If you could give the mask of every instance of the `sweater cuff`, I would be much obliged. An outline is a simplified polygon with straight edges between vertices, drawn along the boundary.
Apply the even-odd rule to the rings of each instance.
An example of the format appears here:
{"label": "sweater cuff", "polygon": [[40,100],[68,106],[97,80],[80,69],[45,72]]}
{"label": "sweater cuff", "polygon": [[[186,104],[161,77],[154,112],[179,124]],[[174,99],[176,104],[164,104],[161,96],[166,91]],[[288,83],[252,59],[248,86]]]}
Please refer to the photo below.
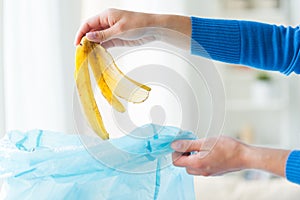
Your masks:
{"label": "sweater cuff", "polygon": [[295,151],[297,150],[291,152],[287,160],[286,167],[286,178],[291,182],[295,183],[300,184],[300,150]]}
{"label": "sweater cuff", "polygon": [[237,64],[240,63],[240,51],[241,45],[240,30],[239,26],[238,21],[234,20],[210,19],[191,17],[192,32],[191,47],[191,53],[197,55],[203,56],[211,59],[229,63]]}

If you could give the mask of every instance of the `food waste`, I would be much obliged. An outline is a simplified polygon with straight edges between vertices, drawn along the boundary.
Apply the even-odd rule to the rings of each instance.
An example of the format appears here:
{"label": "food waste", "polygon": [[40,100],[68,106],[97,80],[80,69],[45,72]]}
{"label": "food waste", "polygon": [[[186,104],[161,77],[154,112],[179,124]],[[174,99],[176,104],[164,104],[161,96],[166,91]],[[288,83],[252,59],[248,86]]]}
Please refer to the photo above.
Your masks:
{"label": "food waste", "polygon": [[96,134],[104,140],[109,139],[109,134],[105,127],[97,104],[95,99],[94,92],[92,87],[90,74],[92,73],[102,94],[106,100],[113,108],[119,112],[124,112],[127,110],[118,98],[121,98],[129,102],[136,103],[144,102],[148,98],[151,88],[130,78],[123,73],[117,66],[109,52],[100,45],[100,44],[89,41],[86,37],[83,37],[80,44],[76,47],[75,72],[74,76],[78,93],[82,108],[89,125]]}

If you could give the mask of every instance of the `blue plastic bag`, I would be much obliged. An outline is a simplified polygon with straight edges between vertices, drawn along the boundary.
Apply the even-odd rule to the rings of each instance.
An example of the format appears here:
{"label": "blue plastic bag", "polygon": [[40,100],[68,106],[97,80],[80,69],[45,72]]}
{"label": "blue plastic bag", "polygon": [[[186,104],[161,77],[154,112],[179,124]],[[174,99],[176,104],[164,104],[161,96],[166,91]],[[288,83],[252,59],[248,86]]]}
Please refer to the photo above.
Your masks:
{"label": "blue plastic bag", "polygon": [[162,127],[150,124],[133,130],[133,135],[143,135],[148,132],[149,137],[138,137],[126,136],[116,139],[108,140],[87,150],[78,135],[71,135],[39,130],[30,131],[25,133],[14,131],[7,134],[0,142],[0,178],[5,178],[1,193],[7,199],[28,199],[32,200],[39,199],[54,199],[58,200],[79,199],[90,200],[99,199],[146,200],[155,199],[164,200],[168,199],[189,200],[195,199],[194,192],[193,177],[187,174],[184,169],[175,167],[170,163],[172,150],[170,146],[171,142],[178,139],[196,139],[192,133],[183,131],[173,127]]}

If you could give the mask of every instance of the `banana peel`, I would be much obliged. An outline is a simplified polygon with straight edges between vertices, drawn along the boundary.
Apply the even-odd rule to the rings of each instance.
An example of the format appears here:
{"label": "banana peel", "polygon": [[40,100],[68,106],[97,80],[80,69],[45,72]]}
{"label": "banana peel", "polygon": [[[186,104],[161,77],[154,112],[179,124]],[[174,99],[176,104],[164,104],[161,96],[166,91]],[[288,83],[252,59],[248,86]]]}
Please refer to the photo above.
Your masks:
{"label": "banana peel", "polygon": [[138,82],[133,80],[122,73],[115,63],[111,55],[100,45],[96,43],[88,41],[84,36],[79,46],[77,46],[75,60],[75,71],[74,76],[79,97],[81,104],[87,120],[90,126],[97,135],[103,139],[109,139],[109,134],[106,130],[97,104],[95,99],[90,77],[89,67],[90,65],[92,73],[102,94],[106,100],[113,108],[119,112],[125,112],[126,110],[122,103],[118,99],[118,97],[130,102],[137,103],[143,102],[148,98],[151,88]]}
{"label": "banana peel", "polygon": [[[151,89],[147,86],[142,84],[135,81],[123,74],[120,70],[116,65],[111,55],[100,45],[95,45],[92,52],[89,56],[89,61],[91,61],[91,66],[95,75],[95,71],[100,70],[102,73],[102,75],[108,86],[117,96],[130,102],[136,103],[140,103],[146,100],[148,96]],[[92,64],[96,62],[99,64]]]}

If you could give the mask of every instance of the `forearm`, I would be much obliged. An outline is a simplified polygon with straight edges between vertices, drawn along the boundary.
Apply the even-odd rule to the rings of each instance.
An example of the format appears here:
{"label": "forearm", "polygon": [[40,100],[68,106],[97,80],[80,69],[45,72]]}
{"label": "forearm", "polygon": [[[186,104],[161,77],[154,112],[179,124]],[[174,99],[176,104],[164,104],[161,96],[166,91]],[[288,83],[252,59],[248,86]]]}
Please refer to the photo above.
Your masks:
{"label": "forearm", "polygon": [[191,21],[190,17],[183,16],[177,15],[155,14],[151,14],[147,17],[149,24],[146,26],[150,27],[154,27],[159,29],[153,29],[155,30],[155,35],[160,41],[176,46],[176,47],[190,51],[191,43]]}
{"label": "forearm", "polygon": [[287,75],[291,73],[291,72],[300,73],[300,55],[299,51],[300,45],[300,41],[299,37],[300,33],[299,27],[295,28],[279,26],[255,22],[247,21],[211,19],[192,17],[192,39],[197,42],[192,45],[191,50],[193,54],[202,55],[202,52],[200,46],[206,50],[208,54],[212,59],[228,63],[239,64],[266,70],[279,71]]}
{"label": "forearm", "polygon": [[288,157],[290,153],[290,150],[284,150],[267,148],[251,146],[246,145],[245,148],[243,155],[241,160],[243,161],[244,165],[243,165],[245,169],[257,169],[267,171],[282,177],[286,177],[285,170],[286,172],[286,164]]}
{"label": "forearm", "polygon": [[177,15],[156,15],[154,16],[155,20],[152,22],[154,22],[156,26],[160,26],[161,27],[170,29],[181,33],[187,35],[185,36],[191,37],[191,21],[190,17]]}

